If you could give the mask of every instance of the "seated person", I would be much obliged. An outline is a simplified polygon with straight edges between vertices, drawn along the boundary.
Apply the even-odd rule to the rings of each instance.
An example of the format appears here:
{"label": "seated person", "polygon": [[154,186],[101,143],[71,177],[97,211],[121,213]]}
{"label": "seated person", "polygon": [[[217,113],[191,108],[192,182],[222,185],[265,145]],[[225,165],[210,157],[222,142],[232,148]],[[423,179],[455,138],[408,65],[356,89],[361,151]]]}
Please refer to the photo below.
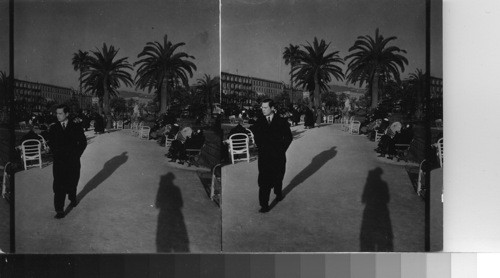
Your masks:
{"label": "seated person", "polygon": [[43,125],[40,125],[40,129],[41,131],[40,135],[46,139],[47,137],[48,139],[48,129],[46,125],[45,124],[41,124]]}
{"label": "seated person", "polygon": [[[172,143],[170,147],[167,156],[168,157],[172,159],[168,162],[174,162],[179,159],[179,164],[184,164],[185,160],[187,159],[186,152],[186,148],[185,143],[187,139],[188,138],[192,136],[192,132],[190,127],[186,127],[181,130],[177,132],[177,137]],[[174,128],[172,128],[171,133]]]}
{"label": "seated person", "polygon": [[178,163],[180,164],[184,164],[184,163],[187,158],[186,153],[186,149],[184,143],[180,140],[177,139],[172,142],[171,146],[167,155],[167,157],[171,158],[172,159],[168,162],[175,162],[179,159]]}
{"label": "seated person", "polygon": [[234,134],[241,133],[247,134],[247,136],[250,132],[245,128],[241,125],[241,122],[237,122],[239,123],[233,128],[229,131],[227,139],[228,137],[228,140],[230,136]]}
{"label": "seated person", "polygon": [[[21,142],[23,142],[30,139],[40,140],[41,139],[35,132],[33,128],[31,128],[29,132],[24,135],[21,139]],[[32,145],[35,143],[30,143],[32,144],[28,144],[28,145]]]}
{"label": "seated person", "polygon": [[370,134],[370,140],[375,140],[376,132],[380,133],[384,133],[387,128],[389,127],[390,123],[388,119],[386,118],[385,118],[382,120],[378,119],[375,121],[375,125],[371,131]]}
{"label": "seated person", "polygon": [[185,144],[184,142],[185,149],[201,149],[202,145],[203,146],[205,139],[204,135],[202,130],[198,130],[194,132],[193,132],[191,136],[187,138],[186,139]]}
{"label": "seated person", "polygon": [[388,152],[389,156],[386,158],[392,159],[396,154],[396,144],[410,144],[413,139],[414,134],[413,133],[412,125],[410,124],[406,124],[408,125],[403,126],[401,130],[395,134],[394,138],[389,142],[388,147]]}
{"label": "seated person", "polygon": [[181,127],[177,124],[172,124],[174,125],[171,125],[170,129],[167,134],[166,133],[168,139],[172,139],[175,138],[176,134],[179,132],[180,128]]}

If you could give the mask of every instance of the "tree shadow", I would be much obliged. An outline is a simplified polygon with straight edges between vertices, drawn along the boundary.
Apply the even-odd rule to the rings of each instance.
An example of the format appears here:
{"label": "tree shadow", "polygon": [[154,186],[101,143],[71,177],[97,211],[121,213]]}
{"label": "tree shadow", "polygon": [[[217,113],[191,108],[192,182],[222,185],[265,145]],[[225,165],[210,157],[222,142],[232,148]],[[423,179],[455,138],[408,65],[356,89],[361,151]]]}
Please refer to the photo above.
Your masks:
{"label": "tree shadow", "polygon": [[386,182],[381,179],[382,172],[384,171],[379,167],[369,171],[362,197],[362,203],[366,205],[363,214],[360,237],[360,251],[365,252],[389,252],[394,250],[393,243],[393,237],[392,226],[389,211],[387,205],[389,203],[390,197],[388,186]]}
{"label": "tree shadow", "polygon": [[104,181],[108,178],[123,164],[128,160],[127,152],[123,152],[123,153],[112,158],[106,162],[101,170],[90,180],[87,183],[81,191],[77,194],[77,200],[82,200],[88,193],[96,188]]}
{"label": "tree shadow", "polygon": [[189,247],[189,241],[183,215],[181,210],[183,206],[183,201],[181,191],[173,182],[176,176],[172,173],[168,173],[165,175],[161,176],[158,191],[155,202],[155,207],[159,209],[156,238],[157,252],[190,252]]}
{"label": "tree shadow", "polygon": [[302,183],[306,180],[316,172],[325,164],[334,157],[337,155],[336,146],[329,149],[322,152],[318,154],[312,159],[310,164],[308,165],[300,172],[293,178],[283,191],[283,197],[290,193],[293,189]]}

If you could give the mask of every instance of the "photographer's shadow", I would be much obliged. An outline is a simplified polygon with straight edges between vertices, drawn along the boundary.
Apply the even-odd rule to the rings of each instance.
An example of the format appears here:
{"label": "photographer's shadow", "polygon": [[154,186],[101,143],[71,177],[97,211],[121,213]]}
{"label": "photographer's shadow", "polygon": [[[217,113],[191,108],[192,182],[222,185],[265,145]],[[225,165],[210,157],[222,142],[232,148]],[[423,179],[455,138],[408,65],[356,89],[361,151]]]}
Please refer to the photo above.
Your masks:
{"label": "photographer's shadow", "polygon": [[365,206],[361,227],[360,238],[360,251],[365,252],[389,252],[394,250],[393,243],[393,234],[392,227],[388,205],[390,198],[388,186],[386,182],[381,179],[383,171],[379,166],[373,170],[369,171],[362,197],[362,202]]}

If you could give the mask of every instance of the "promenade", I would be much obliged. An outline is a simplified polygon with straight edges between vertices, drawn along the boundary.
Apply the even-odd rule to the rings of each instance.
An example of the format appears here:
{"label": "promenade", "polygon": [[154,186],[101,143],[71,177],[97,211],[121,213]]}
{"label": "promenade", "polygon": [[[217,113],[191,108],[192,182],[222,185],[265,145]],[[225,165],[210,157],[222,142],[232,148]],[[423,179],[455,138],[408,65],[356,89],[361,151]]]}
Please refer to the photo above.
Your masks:
{"label": "promenade", "polygon": [[221,250],[220,241],[221,227],[220,208],[209,199],[201,183],[198,171],[205,170],[169,163],[165,155],[165,150],[154,141],[142,140],[129,134],[129,131],[120,130],[96,136],[91,132],[86,133],[89,143],[81,159],[82,167],[78,188],[80,203],[76,208],[69,210],[65,218],[58,220],[54,218],[52,183],[52,164],[47,164],[42,169],[34,168],[16,173],[16,248],[18,253],[144,253],[167,252],[217,252]]}
{"label": "promenade", "polygon": [[[292,127],[294,139],[287,153],[287,169],[283,184],[285,196],[284,201],[277,203],[273,202],[271,211],[265,214],[259,213],[257,177],[258,173],[256,159],[249,163],[241,162],[223,167],[222,172],[223,185],[222,198],[222,247],[225,252],[277,252],[281,251],[296,252],[316,251],[321,252],[334,251],[338,252],[375,251],[424,251],[425,237],[425,202],[414,192],[412,184],[404,167],[405,162],[398,162],[378,157],[374,150],[376,143],[369,141],[364,135],[351,135],[341,130],[338,124],[334,124],[306,130],[302,126]],[[275,199],[272,192],[271,201]],[[386,237],[392,233],[394,237]]]}

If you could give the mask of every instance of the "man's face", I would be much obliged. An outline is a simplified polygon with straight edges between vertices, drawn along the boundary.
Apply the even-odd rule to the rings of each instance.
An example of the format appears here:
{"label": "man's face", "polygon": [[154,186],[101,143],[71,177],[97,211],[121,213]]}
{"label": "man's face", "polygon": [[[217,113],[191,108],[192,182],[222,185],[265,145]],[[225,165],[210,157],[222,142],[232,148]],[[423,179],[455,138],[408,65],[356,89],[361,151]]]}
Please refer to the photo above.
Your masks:
{"label": "man's face", "polygon": [[69,114],[70,113],[65,113],[63,108],[60,108],[56,109],[56,115],[59,122],[62,122],[66,120]]}
{"label": "man's face", "polygon": [[268,116],[272,114],[272,109],[269,105],[269,103],[264,102],[261,104],[261,108],[263,115],[267,117]]}

